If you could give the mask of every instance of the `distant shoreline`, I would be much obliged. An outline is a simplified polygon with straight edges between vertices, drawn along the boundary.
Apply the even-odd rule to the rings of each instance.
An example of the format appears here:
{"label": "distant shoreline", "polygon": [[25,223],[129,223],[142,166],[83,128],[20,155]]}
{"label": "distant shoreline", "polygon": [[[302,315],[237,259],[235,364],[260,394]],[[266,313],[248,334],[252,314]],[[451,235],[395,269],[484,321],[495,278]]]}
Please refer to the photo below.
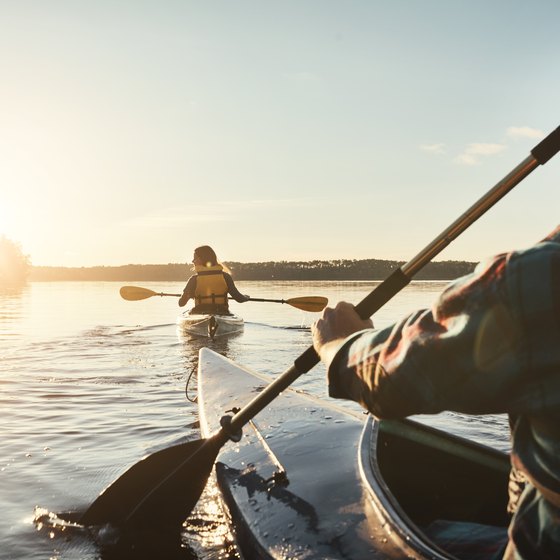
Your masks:
{"label": "distant shoreline", "polygon": [[[232,262],[226,263],[236,280],[270,280],[274,281],[293,280],[357,280],[382,281],[404,263],[400,261],[366,259],[364,260],[294,261],[244,263]],[[191,267],[185,264],[171,263],[164,265],[140,265],[132,264],[120,266],[69,267],[30,266],[28,281],[185,281],[193,272]],[[415,280],[452,280],[473,271],[477,263],[462,261],[439,261],[430,263],[415,276]]]}

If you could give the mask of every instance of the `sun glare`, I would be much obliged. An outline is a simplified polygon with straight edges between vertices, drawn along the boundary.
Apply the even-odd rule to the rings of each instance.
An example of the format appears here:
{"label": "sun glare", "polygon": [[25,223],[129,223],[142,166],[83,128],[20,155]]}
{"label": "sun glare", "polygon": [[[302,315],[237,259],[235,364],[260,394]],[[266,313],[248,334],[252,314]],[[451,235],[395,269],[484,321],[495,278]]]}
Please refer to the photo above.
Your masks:
{"label": "sun glare", "polygon": [[28,270],[28,260],[22,252],[18,244],[4,236],[0,236],[0,285],[19,283],[25,280]]}
{"label": "sun glare", "polygon": [[9,238],[13,238],[16,232],[15,229],[15,225],[14,220],[10,219],[8,216],[4,206],[0,204],[0,237],[5,236]]}

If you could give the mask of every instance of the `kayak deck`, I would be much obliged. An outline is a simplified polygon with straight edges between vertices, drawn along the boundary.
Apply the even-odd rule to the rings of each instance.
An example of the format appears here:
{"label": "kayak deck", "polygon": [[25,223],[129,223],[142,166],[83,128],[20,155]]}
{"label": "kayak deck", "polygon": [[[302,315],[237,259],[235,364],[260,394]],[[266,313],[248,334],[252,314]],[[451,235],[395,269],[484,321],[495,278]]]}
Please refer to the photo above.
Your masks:
{"label": "kayak deck", "polygon": [[177,323],[183,333],[193,336],[202,337],[207,337],[211,339],[235,334],[241,332],[244,328],[244,320],[240,317],[236,315],[202,314],[191,314],[186,312],[178,316]]}
{"label": "kayak deck", "polygon": [[[466,520],[503,523],[505,512],[504,493],[500,490],[496,499],[490,488],[495,484],[507,489],[507,458],[500,454],[489,458],[482,447],[463,446],[459,438],[448,440],[447,435],[412,422],[379,422],[369,418],[364,429],[365,414],[336,404],[334,400],[320,399],[289,388],[282,393],[247,425],[239,442],[228,442],[221,450],[216,462],[216,478],[232,521],[239,546],[246,558],[355,559],[390,558],[451,558],[423,531],[426,526],[441,518],[461,522]],[[272,378],[247,370],[206,348],[200,350],[198,380],[201,431],[205,437],[219,429],[221,417],[233,409],[244,407]],[[447,470],[454,461],[453,467],[460,470],[473,459],[481,467],[464,493],[458,493],[452,472],[443,481],[437,461]],[[468,514],[464,511],[480,498],[473,497],[469,506],[461,507],[468,493],[481,495],[472,488],[486,479],[487,469],[496,475],[483,488],[487,502]],[[486,520],[479,515],[480,507],[489,511]],[[466,480],[473,471],[469,470],[460,475]],[[442,483],[437,491],[436,484],[440,479]]]}
{"label": "kayak deck", "polygon": [[[217,480],[234,524],[240,548],[248,558],[376,558],[377,543],[387,536],[381,526],[371,527],[364,509],[364,496],[356,458],[365,415],[346,411],[339,407],[287,389],[256,417],[254,426],[246,426],[241,441],[226,444],[218,456],[216,467]],[[248,375],[247,371],[204,347],[200,352],[198,381],[201,431],[206,436],[218,429],[220,418],[234,407],[244,407],[258,391],[270,382],[270,378],[256,374]],[[286,472],[287,481],[273,477],[278,470],[277,460]],[[385,542],[384,552],[398,550]],[[263,437],[274,455],[262,444]]]}

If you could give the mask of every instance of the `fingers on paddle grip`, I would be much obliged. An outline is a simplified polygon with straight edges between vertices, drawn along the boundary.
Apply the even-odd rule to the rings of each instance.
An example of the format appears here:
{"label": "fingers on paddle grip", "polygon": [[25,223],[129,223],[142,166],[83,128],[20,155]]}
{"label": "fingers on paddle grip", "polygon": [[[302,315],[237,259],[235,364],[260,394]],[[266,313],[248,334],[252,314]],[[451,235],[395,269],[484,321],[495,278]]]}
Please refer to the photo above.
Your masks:
{"label": "fingers on paddle grip", "polygon": [[[235,442],[239,442],[242,437],[242,430],[240,429],[234,432],[231,429],[232,415],[225,415],[221,417],[220,422],[222,429],[231,441]],[[235,407],[230,410],[225,411],[227,412],[231,412],[235,414],[241,410]]]}

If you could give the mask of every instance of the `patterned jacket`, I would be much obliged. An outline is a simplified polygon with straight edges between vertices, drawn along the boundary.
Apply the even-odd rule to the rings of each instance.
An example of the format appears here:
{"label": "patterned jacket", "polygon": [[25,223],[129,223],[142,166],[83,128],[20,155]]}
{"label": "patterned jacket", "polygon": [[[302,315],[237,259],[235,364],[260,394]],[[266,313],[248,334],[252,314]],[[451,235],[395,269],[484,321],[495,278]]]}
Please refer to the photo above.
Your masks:
{"label": "patterned jacket", "polygon": [[544,240],[529,249],[499,255],[479,265],[473,273],[454,282],[444,291],[431,309],[417,311],[392,326],[379,331],[369,330],[356,333],[347,339],[329,368],[329,395],[354,400],[380,418],[397,418],[415,414],[437,413],[448,410],[472,414],[509,413],[512,430],[512,466],[524,474],[528,482],[518,502],[511,508],[515,511],[509,531],[509,557],[528,559],[560,559],[560,226]]}

